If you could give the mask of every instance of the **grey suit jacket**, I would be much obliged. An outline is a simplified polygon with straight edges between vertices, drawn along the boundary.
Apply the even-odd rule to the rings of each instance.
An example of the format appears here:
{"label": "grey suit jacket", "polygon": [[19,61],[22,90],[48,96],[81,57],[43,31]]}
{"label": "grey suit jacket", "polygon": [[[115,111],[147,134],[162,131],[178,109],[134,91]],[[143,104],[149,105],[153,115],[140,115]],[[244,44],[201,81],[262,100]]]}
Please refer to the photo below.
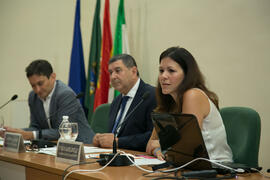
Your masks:
{"label": "grey suit jacket", "polygon": [[58,129],[62,121],[62,116],[67,115],[69,116],[69,121],[78,123],[79,134],[76,140],[84,143],[91,144],[94,133],[90,127],[86,119],[84,112],[78,99],[76,99],[76,95],[72,89],[59,80],[57,80],[55,90],[52,96],[50,104],[50,116],[51,128],[49,128],[42,101],[40,99],[33,91],[30,92],[28,100],[31,115],[29,128],[25,128],[25,130],[34,131],[41,130],[43,139],[52,140],[56,140],[60,137]]}

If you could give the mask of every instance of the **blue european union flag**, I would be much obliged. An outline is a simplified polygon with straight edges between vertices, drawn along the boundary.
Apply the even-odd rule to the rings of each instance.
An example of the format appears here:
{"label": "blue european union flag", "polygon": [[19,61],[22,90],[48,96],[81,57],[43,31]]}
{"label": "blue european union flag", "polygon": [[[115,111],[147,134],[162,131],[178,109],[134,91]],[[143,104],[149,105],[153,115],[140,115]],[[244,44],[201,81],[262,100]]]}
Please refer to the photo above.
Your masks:
{"label": "blue european union flag", "polygon": [[[80,0],[77,0],[76,7],[75,18],[74,31],[73,44],[72,48],[70,65],[69,78],[69,85],[74,91],[77,94],[84,91],[86,86],[85,68],[84,64],[84,60],[82,42],[81,32],[80,25]],[[81,103],[83,106],[83,99],[85,98],[81,98]]]}

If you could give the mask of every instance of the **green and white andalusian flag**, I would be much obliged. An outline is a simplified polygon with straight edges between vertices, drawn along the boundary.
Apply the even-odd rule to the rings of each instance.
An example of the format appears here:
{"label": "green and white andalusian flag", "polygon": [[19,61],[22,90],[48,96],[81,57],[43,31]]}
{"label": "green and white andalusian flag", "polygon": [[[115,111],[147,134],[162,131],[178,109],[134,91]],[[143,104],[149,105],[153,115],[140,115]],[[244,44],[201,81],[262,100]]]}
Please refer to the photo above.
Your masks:
{"label": "green and white andalusian flag", "polygon": [[[121,54],[123,53],[128,54],[130,53],[128,43],[127,29],[126,24],[125,15],[124,4],[124,0],[120,0],[119,2],[117,18],[115,34],[114,40],[113,51],[113,55],[116,55]],[[114,97],[115,97],[120,94],[119,92],[115,90],[114,93]]]}

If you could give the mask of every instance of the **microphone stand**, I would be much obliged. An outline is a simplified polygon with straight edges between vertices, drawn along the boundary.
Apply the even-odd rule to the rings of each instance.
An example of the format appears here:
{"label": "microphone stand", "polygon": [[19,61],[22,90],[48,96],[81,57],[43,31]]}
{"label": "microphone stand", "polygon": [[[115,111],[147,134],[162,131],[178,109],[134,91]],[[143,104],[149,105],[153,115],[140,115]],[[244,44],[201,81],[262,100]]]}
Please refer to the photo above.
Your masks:
{"label": "microphone stand", "polygon": [[[134,161],[134,157],[126,155],[118,154],[117,153],[117,145],[115,137],[116,136],[114,132],[113,147],[113,153],[107,154],[100,154],[100,160],[98,161],[101,166],[103,166],[110,162],[112,160],[110,159],[114,159],[112,161],[108,166],[127,166],[132,165]],[[130,158],[133,161],[132,163],[130,160]]]}
{"label": "microphone stand", "polygon": [[107,166],[128,166],[132,164],[134,164],[128,159],[130,158],[134,163],[134,158],[131,156],[118,154],[119,155],[115,155],[117,154],[117,146],[116,139],[115,140],[117,129],[121,128],[122,126],[126,121],[143,102],[143,101],[149,97],[150,93],[151,92],[147,91],[143,94],[141,101],[133,108],[129,114],[125,117],[123,122],[119,124],[114,133],[113,146],[113,153],[109,154],[100,154],[100,160],[98,161],[100,165],[104,166],[105,165],[113,158],[114,158],[110,164]]}
{"label": "microphone stand", "polygon": [[[109,154],[99,154],[100,160],[98,161],[101,166],[103,166],[110,162],[111,159],[114,158],[113,161],[107,166],[128,166],[132,164],[132,162],[128,159],[130,158],[134,163],[134,159],[132,156],[124,155],[120,154],[116,155],[117,153],[117,144],[115,138],[117,130],[118,129],[122,127],[122,126],[135,110],[142,104],[145,99],[147,99],[151,92],[147,91],[142,95],[142,99],[141,100],[132,110],[125,118],[123,122],[119,124],[115,131],[113,135],[114,135],[113,140],[113,153]],[[114,157],[115,156],[117,157]]]}

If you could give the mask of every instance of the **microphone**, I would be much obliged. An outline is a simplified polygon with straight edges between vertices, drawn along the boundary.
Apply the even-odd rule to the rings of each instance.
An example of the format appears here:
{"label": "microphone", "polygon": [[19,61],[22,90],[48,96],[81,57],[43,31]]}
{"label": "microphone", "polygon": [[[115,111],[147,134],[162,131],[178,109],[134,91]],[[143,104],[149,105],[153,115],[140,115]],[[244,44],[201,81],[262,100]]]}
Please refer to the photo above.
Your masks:
{"label": "microphone", "polygon": [[18,98],[18,95],[16,94],[12,96],[11,101],[12,101]]}
{"label": "microphone", "polygon": [[137,109],[145,100],[149,97],[150,93],[151,92],[147,91],[142,95],[142,98],[138,104],[132,109],[130,113],[126,115],[123,121],[118,125],[114,134],[115,135],[117,136],[118,129],[120,130],[122,126],[126,121]]}
{"label": "microphone", "polygon": [[133,108],[129,114],[125,116],[124,120],[118,125],[115,132],[114,131],[113,148],[113,153],[111,154],[100,154],[100,159],[103,159],[99,161],[99,164],[103,166],[107,164],[115,155],[117,156],[114,159],[108,166],[127,166],[132,164],[132,162],[127,158],[129,157],[134,163],[134,158],[131,156],[121,155],[116,155],[117,154],[117,144],[115,138],[117,135],[118,129],[120,130],[123,124],[127,122],[126,121],[138,108],[145,100],[149,97],[150,93],[151,92],[147,91],[142,95],[142,98],[138,104]]}
{"label": "microphone", "polygon": [[115,132],[114,133],[113,149],[113,153],[117,153],[117,149],[116,144],[117,144],[115,140],[115,135],[117,138],[118,134],[117,132],[119,132],[122,126],[123,125],[125,124],[127,119],[132,115],[143,102],[144,101],[149,97],[150,93],[151,92],[147,91],[142,95],[142,98],[138,104],[133,108],[129,114],[125,116],[124,120],[118,125]]}
{"label": "microphone", "polygon": [[84,96],[84,92],[81,92],[76,95],[76,99],[79,99],[83,97]]}
{"label": "microphone", "polygon": [[5,106],[11,101],[13,101],[18,98],[18,95],[16,94],[12,96],[11,99],[1,106],[0,109],[1,109]]}

